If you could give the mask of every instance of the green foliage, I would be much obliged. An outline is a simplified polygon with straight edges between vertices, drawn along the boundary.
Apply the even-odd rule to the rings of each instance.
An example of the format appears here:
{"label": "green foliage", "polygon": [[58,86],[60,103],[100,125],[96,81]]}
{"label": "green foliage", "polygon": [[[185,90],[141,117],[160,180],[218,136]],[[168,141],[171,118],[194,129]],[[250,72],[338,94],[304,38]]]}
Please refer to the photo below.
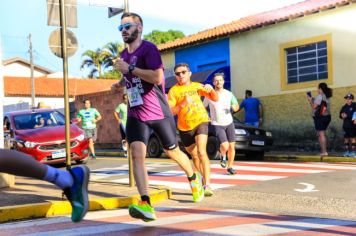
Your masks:
{"label": "green foliage", "polygon": [[85,51],[82,55],[83,60],[81,64],[81,68],[88,68],[89,72],[88,77],[91,78],[98,78],[117,79],[121,78],[121,73],[114,68],[112,60],[120,57],[120,52],[124,49],[124,45],[117,42],[111,42],[107,44],[102,48],[95,49],[97,51],[89,50]]}
{"label": "green foliage", "polygon": [[[91,50],[85,51],[82,55],[83,60],[81,64],[81,68],[89,69],[88,77],[91,78],[120,79],[122,78],[121,72],[115,70],[113,66],[113,59],[120,58],[120,52],[124,49],[124,45],[118,42],[109,42],[101,48],[96,49],[95,51]],[[150,41],[156,45],[172,41],[176,39],[185,37],[185,35],[180,31],[171,30],[164,32],[157,30],[153,30],[150,34],[144,35],[144,39]]]}
{"label": "green foliage", "polygon": [[102,77],[100,78],[105,79],[120,80],[122,77],[122,76],[121,72],[120,72],[116,70],[110,70],[112,71],[105,72],[102,76]]}
{"label": "green foliage", "polygon": [[161,44],[181,38],[185,37],[184,33],[180,31],[170,30],[165,32],[157,30],[153,30],[151,33],[144,35],[144,39],[149,41],[157,45]]}

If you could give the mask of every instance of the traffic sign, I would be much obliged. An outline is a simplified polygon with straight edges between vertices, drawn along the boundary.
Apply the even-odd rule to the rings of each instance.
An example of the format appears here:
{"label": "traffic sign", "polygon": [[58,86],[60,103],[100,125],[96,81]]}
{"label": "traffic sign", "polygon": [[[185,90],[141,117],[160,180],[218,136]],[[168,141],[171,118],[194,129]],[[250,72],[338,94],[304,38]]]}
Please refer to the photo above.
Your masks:
{"label": "traffic sign", "polygon": [[[49,46],[51,51],[58,57],[62,58],[62,54],[61,50],[62,46],[61,41],[61,33],[60,29],[57,29],[51,32],[49,39]],[[69,57],[74,55],[78,48],[78,45],[76,37],[74,34],[74,33],[67,29],[66,31],[67,39],[67,56]]]}

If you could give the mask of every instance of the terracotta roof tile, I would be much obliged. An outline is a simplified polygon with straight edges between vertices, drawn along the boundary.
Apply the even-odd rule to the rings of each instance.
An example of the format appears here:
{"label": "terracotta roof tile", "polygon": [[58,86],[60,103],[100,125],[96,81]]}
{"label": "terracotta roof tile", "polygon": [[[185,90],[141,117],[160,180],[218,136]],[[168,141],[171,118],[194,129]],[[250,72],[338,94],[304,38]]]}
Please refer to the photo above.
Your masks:
{"label": "terracotta roof tile", "polygon": [[186,37],[162,44],[158,45],[159,50],[163,51],[199,43],[217,38],[224,37],[228,35],[242,32],[267,25],[281,22],[311,14],[314,14],[319,12],[337,7],[355,3],[355,0],[307,0],[289,6],[245,17],[227,24],[224,24]]}
{"label": "terracotta roof tile", "polygon": [[[112,85],[118,81],[116,80],[94,79],[68,79],[68,92],[71,97],[83,94],[93,93],[103,91],[110,90]],[[64,97],[64,86],[62,78],[48,78],[42,77],[40,78],[35,78],[35,90],[36,96],[51,97]],[[28,77],[16,77],[4,76],[4,92],[5,96],[31,96],[31,79]]]}

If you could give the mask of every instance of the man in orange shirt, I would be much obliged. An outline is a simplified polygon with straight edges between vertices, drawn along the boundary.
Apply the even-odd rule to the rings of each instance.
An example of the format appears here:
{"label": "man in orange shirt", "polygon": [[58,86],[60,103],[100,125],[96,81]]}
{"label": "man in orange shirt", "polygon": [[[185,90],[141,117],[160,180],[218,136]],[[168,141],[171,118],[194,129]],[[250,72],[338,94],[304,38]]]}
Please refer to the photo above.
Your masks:
{"label": "man in orange shirt", "polygon": [[207,155],[206,150],[208,135],[208,131],[209,117],[201,99],[202,95],[213,101],[218,101],[218,95],[210,84],[203,85],[203,84],[191,81],[191,72],[188,64],[184,63],[179,63],[174,68],[176,78],[178,83],[171,88],[168,94],[168,100],[171,110],[174,115],[178,115],[178,128],[181,138],[181,140],[186,149],[192,157],[195,166],[203,175],[205,186],[204,185],[205,192],[205,196],[212,196],[213,194],[210,184],[210,162]]}

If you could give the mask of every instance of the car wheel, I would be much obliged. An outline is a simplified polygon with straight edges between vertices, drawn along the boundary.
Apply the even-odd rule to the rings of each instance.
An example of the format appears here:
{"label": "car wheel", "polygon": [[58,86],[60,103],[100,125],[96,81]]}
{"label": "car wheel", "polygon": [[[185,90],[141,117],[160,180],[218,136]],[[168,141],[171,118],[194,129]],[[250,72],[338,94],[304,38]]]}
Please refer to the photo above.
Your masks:
{"label": "car wheel", "polygon": [[163,151],[160,143],[158,138],[157,137],[153,135],[154,136],[151,136],[148,142],[147,149],[147,153],[148,157],[153,158],[155,158],[160,157]]}
{"label": "car wheel", "polygon": [[246,152],[246,154],[245,154],[247,159],[252,160],[263,160],[264,156],[264,151],[248,151],[250,152]]}
{"label": "car wheel", "polygon": [[218,139],[214,136],[210,136],[208,137],[207,146],[207,152],[209,159],[214,160],[219,159],[219,144]]}

